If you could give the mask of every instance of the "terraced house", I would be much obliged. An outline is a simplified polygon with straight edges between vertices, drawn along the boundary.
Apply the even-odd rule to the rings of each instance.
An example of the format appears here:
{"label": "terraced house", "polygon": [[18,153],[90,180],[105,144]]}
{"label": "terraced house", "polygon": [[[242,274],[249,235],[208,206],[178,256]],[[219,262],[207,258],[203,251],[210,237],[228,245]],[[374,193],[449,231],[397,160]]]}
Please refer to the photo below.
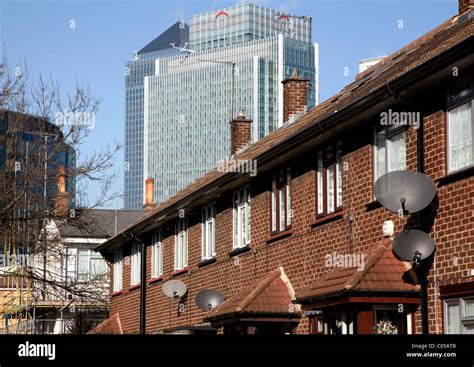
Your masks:
{"label": "terraced house", "polygon": [[[462,0],[459,13],[428,33],[358,75],[354,81],[330,99],[302,115],[308,81],[295,74],[283,81],[285,101],[284,126],[254,144],[249,144],[250,123],[241,113],[232,123],[233,150],[230,158],[241,164],[251,161],[256,163],[256,174],[216,168],[159,206],[154,206],[148,198],[149,213],[140,220],[96,248],[110,261],[112,272],[110,295],[110,318],[94,332],[153,333],[207,333],[216,330],[227,334],[284,333],[362,334],[373,333],[378,321],[387,320],[401,333],[421,333],[420,289],[410,264],[397,258],[392,251],[393,232],[382,230],[383,223],[393,221],[395,234],[409,227],[424,230],[438,245],[428,272],[429,328],[430,333],[474,333],[474,211],[473,79],[474,19],[473,1]],[[374,199],[373,184],[383,174],[395,170],[411,170],[425,173],[436,184],[436,197],[422,213],[400,217],[386,210]],[[216,289],[224,295],[225,301],[207,312],[196,307],[195,294],[204,289]],[[165,297],[161,286],[171,279],[182,280],[188,292],[178,299]]]}

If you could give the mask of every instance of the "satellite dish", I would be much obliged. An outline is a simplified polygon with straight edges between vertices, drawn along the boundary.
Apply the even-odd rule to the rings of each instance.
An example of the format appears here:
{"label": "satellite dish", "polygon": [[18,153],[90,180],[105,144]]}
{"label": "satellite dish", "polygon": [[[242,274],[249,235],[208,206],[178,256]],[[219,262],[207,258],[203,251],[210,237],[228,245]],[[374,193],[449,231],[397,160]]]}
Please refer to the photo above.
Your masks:
{"label": "satellite dish", "polygon": [[431,179],[427,176],[418,172],[404,170],[390,172],[380,177],[376,182],[374,186],[374,193],[376,198],[381,205],[390,211],[398,213],[402,210],[411,214],[423,210],[433,199],[435,195],[435,186]]}
{"label": "satellite dish", "polygon": [[436,246],[434,240],[429,235],[422,231],[413,229],[411,230],[403,231],[396,235],[393,241],[392,247],[395,254],[400,258],[407,261],[417,261],[426,259],[434,253]]}
{"label": "satellite dish", "polygon": [[205,311],[209,311],[213,308],[220,304],[224,301],[224,295],[218,291],[214,289],[205,289],[198,292],[195,299],[196,304],[201,310]]}
{"label": "satellite dish", "polygon": [[163,292],[167,297],[172,298],[180,298],[185,295],[187,291],[187,287],[182,281],[178,280],[170,280],[166,282],[165,282],[162,287]]}

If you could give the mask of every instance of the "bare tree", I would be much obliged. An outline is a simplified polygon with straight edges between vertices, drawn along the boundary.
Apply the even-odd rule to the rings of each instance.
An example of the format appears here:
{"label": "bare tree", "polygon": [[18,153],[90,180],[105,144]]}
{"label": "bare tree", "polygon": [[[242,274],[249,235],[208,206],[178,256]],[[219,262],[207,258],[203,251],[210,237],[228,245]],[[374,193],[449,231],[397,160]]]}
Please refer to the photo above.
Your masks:
{"label": "bare tree", "polygon": [[[60,227],[79,231],[85,235],[93,233],[96,229],[87,219],[90,210],[108,204],[118,197],[118,193],[111,191],[111,184],[116,176],[113,167],[115,154],[120,147],[117,142],[97,150],[89,155],[83,155],[81,149],[95,123],[95,119],[101,100],[93,95],[89,89],[76,81],[73,92],[63,94],[57,82],[52,77],[46,78],[40,75],[37,82],[29,82],[26,62],[10,68],[4,51],[0,66],[0,243],[4,252],[2,276],[5,289],[15,288],[25,290],[15,302],[21,307],[32,301],[73,298],[85,302],[104,302],[107,294],[103,275],[98,275],[96,279],[70,279],[65,275],[62,267],[68,256],[61,238],[53,229]],[[100,186],[100,192],[93,200],[88,194],[91,183]],[[22,259],[34,259],[33,263],[11,263],[12,257],[17,259],[22,255]]]}

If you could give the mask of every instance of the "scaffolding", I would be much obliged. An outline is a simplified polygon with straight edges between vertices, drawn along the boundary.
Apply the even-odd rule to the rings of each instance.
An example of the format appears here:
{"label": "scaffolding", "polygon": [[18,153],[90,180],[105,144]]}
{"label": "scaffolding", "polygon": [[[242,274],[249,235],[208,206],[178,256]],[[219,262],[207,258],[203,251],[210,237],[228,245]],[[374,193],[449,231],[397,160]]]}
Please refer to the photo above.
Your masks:
{"label": "scaffolding", "polygon": [[4,251],[4,265],[0,270],[0,297],[1,301],[0,308],[1,323],[0,328],[0,334],[21,334],[28,333],[27,330],[23,330],[22,325],[25,325],[25,320],[31,319],[31,315],[28,311],[28,306],[31,302],[32,295],[31,290],[31,284],[28,272],[27,265],[23,263],[23,257],[18,259],[16,255],[17,253],[15,244],[6,244]]}

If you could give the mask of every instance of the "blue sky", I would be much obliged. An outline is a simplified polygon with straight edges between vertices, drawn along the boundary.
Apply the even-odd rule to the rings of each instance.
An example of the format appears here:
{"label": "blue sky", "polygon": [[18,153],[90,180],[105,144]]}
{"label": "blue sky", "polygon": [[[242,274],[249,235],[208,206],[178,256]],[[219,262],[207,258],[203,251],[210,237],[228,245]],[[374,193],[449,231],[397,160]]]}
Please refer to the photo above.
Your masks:
{"label": "blue sky", "polygon": [[[6,50],[11,68],[24,59],[27,63],[32,81],[40,75],[52,76],[59,84],[64,92],[71,90],[76,80],[90,87],[93,94],[103,99],[92,131],[87,142],[82,147],[82,154],[88,154],[109,142],[123,142],[124,128],[124,63],[137,51],[180,18],[188,22],[190,15],[210,10],[231,6],[242,1],[232,0],[19,0],[0,0],[0,39]],[[320,44],[320,96],[322,101],[333,95],[354,79],[359,60],[392,53],[457,13],[458,2],[453,0],[266,0],[252,2],[298,15],[310,15],[313,19],[313,39]],[[117,155],[115,167],[120,174],[114,185],[115,190],[122,191],[123,150]],[[118,200],[111,206],[122,207],[122,201]],[[70,20],[75,21],[75,29],[70,28]],[[90,195],[94,196],[97,189],[92,188]],[[344,68],[348,68],[349,75],[344,75]]]}

